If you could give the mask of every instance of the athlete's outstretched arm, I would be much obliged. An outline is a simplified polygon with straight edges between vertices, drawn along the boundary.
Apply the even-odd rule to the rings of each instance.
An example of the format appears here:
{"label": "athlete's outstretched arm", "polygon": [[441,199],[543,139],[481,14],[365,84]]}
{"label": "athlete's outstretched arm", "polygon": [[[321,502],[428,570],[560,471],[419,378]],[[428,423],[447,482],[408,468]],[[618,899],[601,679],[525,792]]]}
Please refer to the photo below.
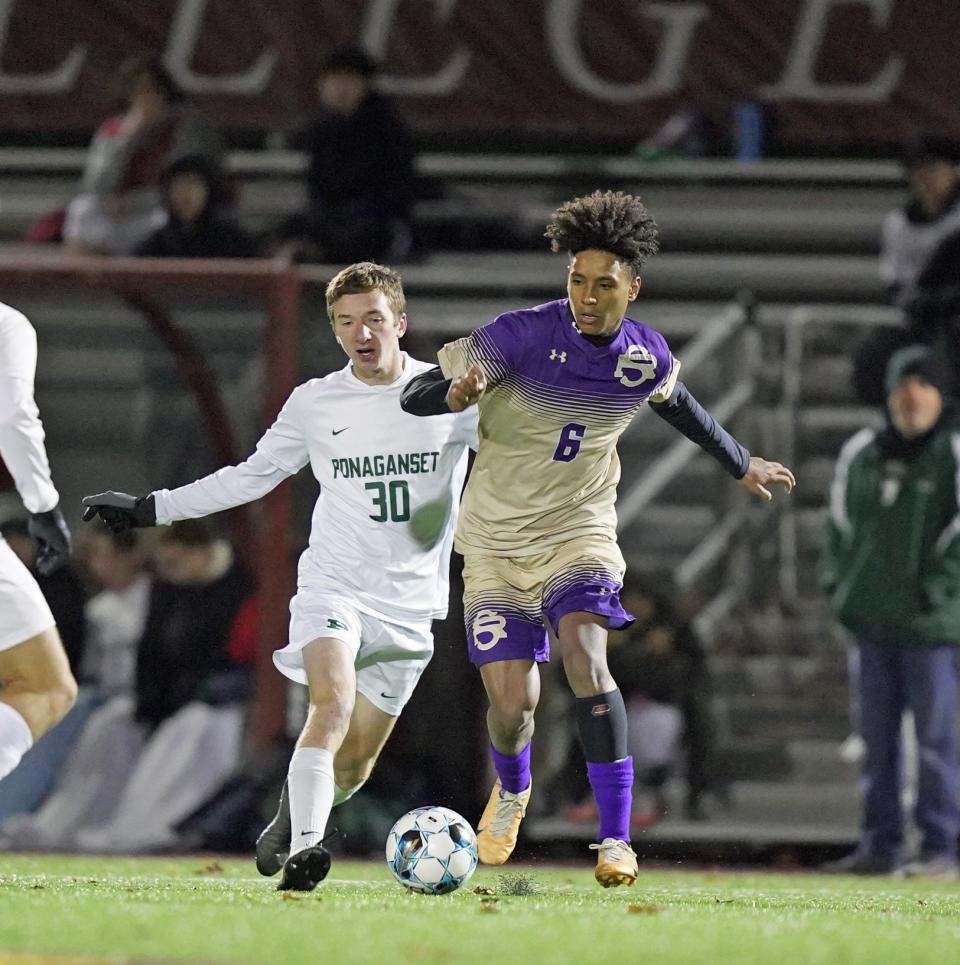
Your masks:
{"label": "athlete's outstretched arm", "polygon": [[401,394],[400,407],[408,413],[419,416],[426,416],[460,412],[478,402],[486,388],[486,380],[482,369],[475,364],[462,376],[451,379],[445,379],[439,366],[411,379]]}
{"label": "athlete's outstretched arm", "polygon": [[254,453],[243,463],[223,468],[199,480],[173,490],[161,489],[142,497],[110,492],[84,498],[84,521],[99,516],[115,532],[134,527],[169,523],[183,519],[201,517],[253,501],[265,495],[286,478],[298,472],[309,460],[304,429],[308,416],[303,410],[302,387],[294,390],[274,422],[261,438]]}
{"label": "athlete's outstretched arm", "polygon": [[789,493],[796,483],[793,473],[781,464],[754,457],[703,408],[682,382],[678,382],[667,400],[649,404],[654,412],[715,458],[729,473],[751,492],[767,500],[772,499],[772,495],[766,487],[772,483],[782,484]]}
{"label": "athlete's outstretched arm", "polygon": [[141,497],[111,491],[83,498],[84,520],[88,521],[98,516],[116,533],[131,528],[170,523],[176,520],[205,516],[253,501],[264,496],[292,473],[275,465],[258,450],[241,464],[223,468],[194,482],[173,490],[162,489]]}

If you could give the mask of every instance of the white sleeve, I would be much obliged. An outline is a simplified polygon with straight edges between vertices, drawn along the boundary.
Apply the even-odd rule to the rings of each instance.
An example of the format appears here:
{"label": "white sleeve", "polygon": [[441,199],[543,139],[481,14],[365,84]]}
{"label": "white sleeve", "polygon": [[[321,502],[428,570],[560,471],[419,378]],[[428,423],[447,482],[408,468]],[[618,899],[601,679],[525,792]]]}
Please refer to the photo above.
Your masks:
{"label": "white sleeve", "polygon": [[199,480],[173,490],[159,490],[154,492],[157,522],[162,524],[181,519],[204,516],[253,501],[265,495],[286,478],[297,473],[310,459],[299,413],[298,390],[294,390],[273,424],[259,441],[255,453],[239,465],[226,467]]}
{"label": "white sleeve", "polygon": [[31,513],[48,511],[59,503],[59,495],[52,482],[44,442],[44,431],[34,397],[34,380],[37,356],[36,334],[25,317],[6,306],[0,306],[3,311],[0,321],[0,455],[8,469],[26,509]]}
{"label": "white sleeve", "polygon": [[223,468],[199,480],[173,490],[164,489],[153,492],[157,524],[166,524],[183,519],[200,517],[235,507],[258,499],[265,495],[292,473],[276,466],[258,450],[242,464]]}
{"label": "white sleeve", "polygon": [[471,449],[476,452],[479,445],[478,432],[479,406],[472,406],[457,415],[457,425],[456,440],[464,443]]}

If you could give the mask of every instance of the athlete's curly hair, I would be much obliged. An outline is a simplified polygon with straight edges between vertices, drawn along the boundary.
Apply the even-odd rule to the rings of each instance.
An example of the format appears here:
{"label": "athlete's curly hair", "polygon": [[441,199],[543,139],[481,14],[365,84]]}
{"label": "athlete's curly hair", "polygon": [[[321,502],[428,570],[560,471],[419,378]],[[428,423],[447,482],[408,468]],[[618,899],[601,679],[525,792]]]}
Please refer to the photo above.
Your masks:
{"label": "athlete's curly hair", "polygon": [[638,275],[645,260],[659,251],[658,228],[651,214],[637,197],[618,191],[597,192],[568,201],[556,211],[545,232],[554,252],[567,251],[572,254],[593,249],[609,252],[631,265],[634,272]]}

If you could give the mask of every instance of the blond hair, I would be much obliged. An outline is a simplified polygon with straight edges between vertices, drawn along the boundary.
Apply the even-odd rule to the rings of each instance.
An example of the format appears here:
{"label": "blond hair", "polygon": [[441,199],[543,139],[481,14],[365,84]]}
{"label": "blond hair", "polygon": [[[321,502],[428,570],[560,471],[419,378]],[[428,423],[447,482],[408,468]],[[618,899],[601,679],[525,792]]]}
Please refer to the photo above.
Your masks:
{"label": "blond hair", "polygon": [[329,283],[326,289],[326,304],[330,324],[334,324],[334,304],[342,295],[380,291],[385,295],[392,311],[398,319],[405,312],[405,297],[399,273],[385,266],[372,262],[359,262],[342,269]]}

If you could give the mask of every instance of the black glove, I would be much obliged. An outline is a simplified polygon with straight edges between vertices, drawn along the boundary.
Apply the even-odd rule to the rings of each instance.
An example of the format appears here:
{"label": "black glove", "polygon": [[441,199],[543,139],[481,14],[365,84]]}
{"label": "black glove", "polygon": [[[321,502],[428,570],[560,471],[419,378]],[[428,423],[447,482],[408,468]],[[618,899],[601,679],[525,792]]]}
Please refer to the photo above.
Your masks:
{"label": "black glove", "polygon": [[63,566],[68,560],[71,548],[70,532],[59,508],[55,507],[49,511],[30,514],[28,525],[29,535],[36,541],[38,549],[36,567],[41,575],[48,576]]}
{"label": "black glove", "polygon": [[116,534],[132,528],[156,526],[155,500],[153,494],[143,497],[137,497],[124,493],[109,491],[104,493],[84,497],[82,501],[84,508],[82,521],[89,521],[99,516],[107,527]]}

